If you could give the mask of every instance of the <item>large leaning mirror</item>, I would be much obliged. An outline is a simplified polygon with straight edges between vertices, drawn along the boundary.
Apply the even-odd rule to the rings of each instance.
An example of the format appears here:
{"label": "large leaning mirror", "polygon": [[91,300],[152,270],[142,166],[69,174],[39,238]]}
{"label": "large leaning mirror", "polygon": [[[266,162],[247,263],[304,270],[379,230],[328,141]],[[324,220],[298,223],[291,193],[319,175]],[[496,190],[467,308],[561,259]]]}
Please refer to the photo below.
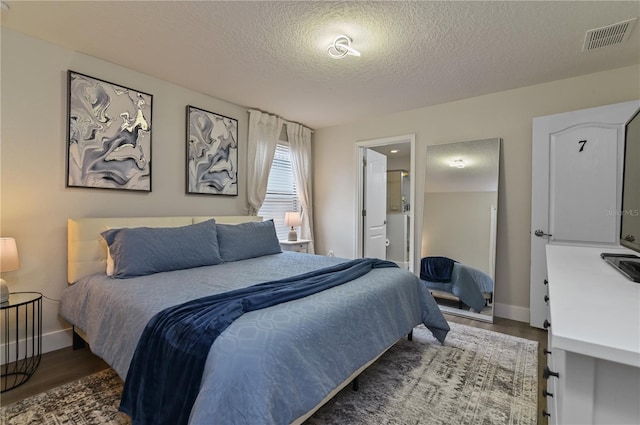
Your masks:
{"label": "large leaning mirror", "polygon": [[495,266],[500,138],[427,146],[427,154],[423,217],[423,227],[419,273],[443,311],[488,322],[493,322],[495,285]]}

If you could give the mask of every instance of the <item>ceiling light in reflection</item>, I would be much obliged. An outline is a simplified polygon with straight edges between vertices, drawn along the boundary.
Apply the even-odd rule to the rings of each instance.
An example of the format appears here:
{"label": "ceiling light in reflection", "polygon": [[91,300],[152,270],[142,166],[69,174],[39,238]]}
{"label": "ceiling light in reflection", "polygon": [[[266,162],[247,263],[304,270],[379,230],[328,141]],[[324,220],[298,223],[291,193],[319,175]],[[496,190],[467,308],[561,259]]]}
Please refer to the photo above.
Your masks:
{"label": "ceiling light in reflection", "polygon": [[460,168],[464,168],[466,166],[465,162],[461,159],[458,159],[451,161],[449,164],[450,167]]}

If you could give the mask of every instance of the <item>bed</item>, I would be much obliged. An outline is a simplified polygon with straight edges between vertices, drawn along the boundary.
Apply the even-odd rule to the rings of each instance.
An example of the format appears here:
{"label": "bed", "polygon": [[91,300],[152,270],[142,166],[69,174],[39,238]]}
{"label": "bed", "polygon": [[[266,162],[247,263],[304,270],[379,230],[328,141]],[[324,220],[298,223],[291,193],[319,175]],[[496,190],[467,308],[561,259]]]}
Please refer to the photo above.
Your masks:
{"label": "bed", "polygon": [[440,297],[446,299],[458,300],[479,313],[487,304],[492,302],[494,282],[490,276],[481,270],[445,257],[426,257],[421,260],[420,279],[431,291],[436,298]]}
{"label": "bed", "polygon": [[[423,322],[441,342],[450,328],[428,290],[412,273],[395,268],[375,269],[351,281],[313,295],[243,314],[219,335],[208,352],[197,397],[190,411],[188,424],[212,423],[237,424],[300,424],[416,325]],[[162,310],[210,295],[297,275],[345,263],[345,259],[290,252],[282,252],[242,258],[245,252],[253,250],[261,234],[253,232],[248,239],[238,229],[261,222],[257,217],[213,217],[103,218],[69,219],[68,226],[68,285],[61,299],[60,314],[89,345],[92,351],[103,359],[125,380],[138,342],[148,321]],[[215,220],[221,252],[227,247],[240,258],[215,264],[153,273],[124,279],[109,277],[106,273],[109,247],[99,235],[106,231],[128,228],[189,228],[209,222]],[[233,246],[229,234],[238,235],[237,246]],[[222,244],[222,230],[230,232]]]}

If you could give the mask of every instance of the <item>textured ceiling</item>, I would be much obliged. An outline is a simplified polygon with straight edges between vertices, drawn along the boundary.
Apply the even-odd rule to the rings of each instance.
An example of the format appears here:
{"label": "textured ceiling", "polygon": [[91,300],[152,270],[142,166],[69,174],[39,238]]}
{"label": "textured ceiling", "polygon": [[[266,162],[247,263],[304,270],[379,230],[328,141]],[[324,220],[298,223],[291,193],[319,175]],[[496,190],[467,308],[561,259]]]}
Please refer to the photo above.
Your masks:
{"label": "textured ceiling", "polygon": [[[269,2],[171,1],[45,2],[5,0],[11,9],[2,12],[2,26],[231,102],[268,111],[317,129],[379,115],[640,63],[640,24],[625,43],[584,53],[581,50],[586,30],[619,22],[640,15],[640,2],[589,1],[441,2]],[[361,51],[362,56],[333,60],[326,54],[326,47],[337,35],[345,33],[353,39],[353,47]]]}

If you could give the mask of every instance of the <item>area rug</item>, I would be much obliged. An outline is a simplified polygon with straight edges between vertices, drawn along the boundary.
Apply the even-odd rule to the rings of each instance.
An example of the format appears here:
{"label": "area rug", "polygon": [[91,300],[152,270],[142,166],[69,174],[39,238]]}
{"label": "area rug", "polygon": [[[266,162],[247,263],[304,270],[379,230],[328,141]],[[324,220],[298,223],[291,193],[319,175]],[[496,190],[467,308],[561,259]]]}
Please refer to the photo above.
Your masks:
{"label": "area rug", "polygon": [[[416,425],[436,424],[451,425],[508,424],[516,425],[535,424],[537,420],[537,342],[450,322],[452,329],[442,347],[422,325],[415,329],[413,341],[401,340],[359,376],[359,391],[353,391],[349,385],[304,423],[310,425]],[[117,411],[123,383],[110,368],[98,373],[2,408],[2,423],[14,425],[130,425],[129,417]]]}

